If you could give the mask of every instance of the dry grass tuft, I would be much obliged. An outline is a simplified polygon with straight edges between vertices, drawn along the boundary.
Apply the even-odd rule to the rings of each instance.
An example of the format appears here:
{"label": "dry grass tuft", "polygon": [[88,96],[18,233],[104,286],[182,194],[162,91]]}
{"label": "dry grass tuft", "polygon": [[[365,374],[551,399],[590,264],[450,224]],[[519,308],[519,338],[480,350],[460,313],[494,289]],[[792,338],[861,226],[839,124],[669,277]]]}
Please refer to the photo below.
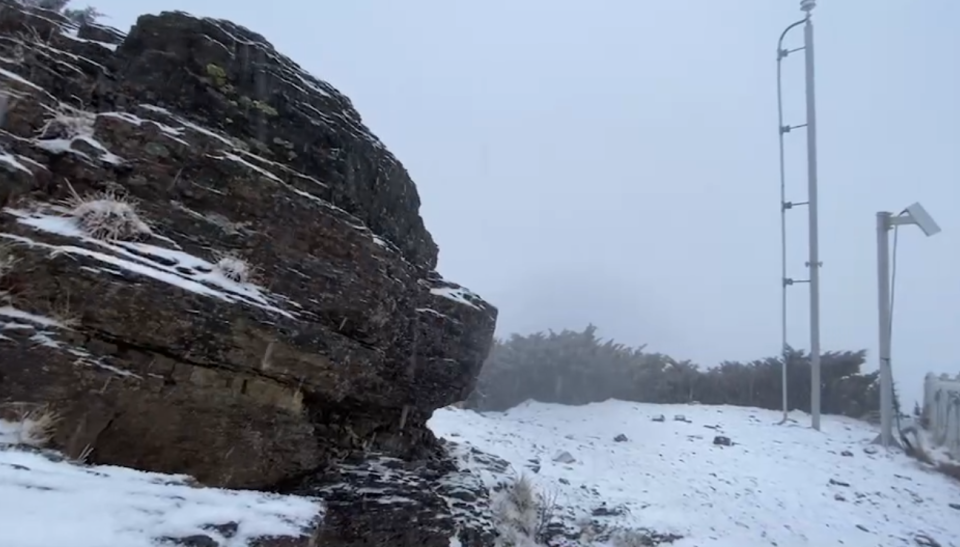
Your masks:
{"label": "dry grass tuft", "polygon": [[20,445],[31,446],[41,448],[46,447],[52,441],[62,417],[50,405],[25,403],[9,403],[4,406],[10,409],[9,413],[16,428],[14,432],[15,442]]}
{"label": "dry grass tuft", "polygon": [[216,252],[214,255],[216,261],[215,266],[216,270],[226,278],[236,283],[245,284],[254,282],[256,275],[255,269],[248,261],[237,255],[228,253]]}
{"label": "dry grass tuft", "polygon": [[70,211],[70,216],[76,220],[82,231],[92,238],[109,241],[136,241],[152,234],[150,227],[140,219],[137,207],[137,203],[129,197],[122,196],[110,191],[97,193],[84,197],[75,195],[67,201]]}
{"label": "dry grass tuft", "polygon": [[48,314],[51,318],[57,321],[63,328],[72,329],[78,327],[81,323],[80,315],[72,304],[72,300],[69,293],[67,293],[54,300],[50,303]]}
{"label": "dry grass tuft", "polygon": [[544,541],[547,524],[552,518],[556,508],[556,495],[548,498],[539,493],[529,478],[521,474],[495,494],[493,507],[496,526],[500,534],[498,547],[525,547],[539,545]]}
{"label": "dry grass tuft", "polygon": [[905,453],[909,456],[924,464],[929,465],[940,473],[955,480],[960,481],[960,464],[939,460],[931,455],[929,451],[925,448],[923,438],[916,426],[910,426],[901,430],[901,441],[904,445]]}
{"label": "dry grass tuft", "polygon": [[14,255],[12,251],[12,245],[8,244],[0,244],[0,279],[12,271],[18,260]]}
{"label": "dry grass tuft", "polygon": [[96,114],[61,103],[55,108],[45,107],[49,113],[45,123],[38,132],[41,139],[63,139],[68,140],[80,137],[93,137],[95,130]]}

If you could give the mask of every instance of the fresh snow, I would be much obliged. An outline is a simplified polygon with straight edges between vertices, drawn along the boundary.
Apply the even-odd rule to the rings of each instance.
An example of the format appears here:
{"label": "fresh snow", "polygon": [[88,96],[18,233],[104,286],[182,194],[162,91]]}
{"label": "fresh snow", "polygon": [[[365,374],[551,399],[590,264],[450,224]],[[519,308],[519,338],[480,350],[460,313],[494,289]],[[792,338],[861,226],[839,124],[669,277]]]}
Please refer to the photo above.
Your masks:
{"label": "fresh snow", "polygon": [[[777,425],[779,412],[727,406],[659,405],[611,401],[576,407],[531,402],[505,412],[484,413],[448,408],[436,411],[428,424],[437,435],[507,459],[518,473],[526,473],[544,495],[557,495],[558,506],[572,511],[571,522],[604,504],[608,508],[623,507],[626,512],[607,521],[615,527],[681,534],[674,547],[820,547],[844,545],[850,547],[904,547],[923,544],[924,536],[937,540],[942,547],[960,547],[960,485],[897,452],[886,452],[870,444],[877,434],[875,427],[854,419],[824,416],[821,433],[808,428],[809,417],[796,413],[787,425]],[[712,444],[718,434],[730,438],[735,445],[727,447]],[[553,460],[566,451],[576,460],[568,465]],[[529,468],[533,457],[540,461],[537,474]],[[623,443],[613,441],[621,433],[629,439]],[[663,422],[652,419],[663,414]]]}
{"label": "fresh snow", "polygon": [[[111,51],[115,51],[118,49],[118,45],[79,37],[79,26],[72,24],[68,26],[61,26],[61,34],[66,37],[75,41],[86,43],[92,43],[105,48]],[[90,26],[96,28],[107,29],[115,31],[115,29],[94,24]]]}
{"label": "fresh snow", "polygon": [[[323,515],[323,508],[318,500],[248,491],[234,491],[194,486],[186,476],[149,473],[111,466],[87,466],[62,460],[59,455],[13,446],[22,436],[18,424],[0,421],[0,544],[4,547],[48,547],[56,545],[75,547],[162,547],[170,539],[205,534],[224,547],[247,547],[254,538],[268,536],[302,536],[309,533]],[[237,532],[228,539],[213,526],[237,523]]]}
{"label": "fresh snow", "polygon": [[[372,239],[374,243],[383,248],[395,252],[399,252],[395,245],[377,235],[358,217],[322,198],[286,182],[274,172],[253,163],[247,159],[276,168],[299,179],[305,180],[325,188],[329,185],[313,177],[307,175],[280,163],[269,160],[238,147],[236,143],[212,130],[193,123],[160,106],[148,104],[139,104],[140,109],[173,118],[183,128],[174,128],[161,124],[161,129],[172,138],[183,134],[183,129],[190,129],[218,141],[228,148],[206,156],[210,158],[223,161],[232,161],[279,185],[297,195],[323,207],[337,212],[349,220],[349,225]],[[138,125],[146,121],[130,114],[114,112],[100,115],[108,115]],[[216,192],[212,187],[206,189]],[[168,131],[176,131],[175,135]]]}
{"label": "fresh snow", "polygon": [[419,313],[424,313],[432,315],[436,317],[453,321],[457,321],[455,319],[451,318],[445,314],[431,308],[417,308],[415,311]]}
{"label": "fresh snow", "polygon": [[0,149],[0,163],[6,164],[15,169],[21,170],[30,175],[34,174],[28,168],[18,161],[18,158],[13,156],[12,154],[7,153]]}
{"label": "fresh snow", "polygon": [[17,82],[28,86],[37,90],[42,90],[42,88],[36,84],[26,79],[15,73],[2,68],[0,68],[0,76]]}
{"label": "fresh snow", "polygon": [[30,313],[16,308],[12,306],[7,305],[5,306],[0,306],[0,316],[17,319],[43,327],[68,328],[60,322],[51,318]]}
{"label": "fresh snow", "polygon": [[470,301],[468,297],[476,299],[479,299],[479,297],[464,287],[438,287],[430,289],[431,294],[445,298],[466,306],[479,310],[482,308]]}
{"label": "fresh snow", "polygon": [[185,131],[181,128],[175,128],[161,123],[154,120],[147,120],[126,112],[104,112],[96,114],[99,117],[106,117],[120,120],[135,126],[140,127],[146,123],[156,126],[164,135],[177,142],[185,146],[190,147],[189,143],[180,137]]}
{"label": "fresh snow", "polygon": [[[71,329],[70,325],[49,317],[33,314],[9,305],[0,306],[0,340],[13,340],[8,336],[4,335],[3,331],[26,331],[34,333],[30,336],[30,341],[37,345],[63,350],[76,357],[75,364],[93,366],[107,370],[121,376],[139,378],[141,376],[105,363],[102,358],[94,356],[84,349],[79,348],[57,340],[56,330]],[[2,442],[2,434],[0,434],[0,442]]]}
{"label": "fresh snow", "polygon": [[0,237],[29,245],[47,248],[53,253],[63,253],[95,259],[107,266],[103,271],[114,274],[120,271],[135,272],[195,293],[235,303],[241,302],[291,318],[296,316],[272,304],[266,290],[250,283],[242,283],[229,279],[214,263],[181,251],[143,243],[118,241],[114,242],[103,241],[86,236],[74,219],[67,216],[31,212],[8,208],[3,211],[14,216],[19,222],[39,231],[75,238],[79,241],[102,248],[108,253],[72,245],[52,245],[14,234],[0,233]]}

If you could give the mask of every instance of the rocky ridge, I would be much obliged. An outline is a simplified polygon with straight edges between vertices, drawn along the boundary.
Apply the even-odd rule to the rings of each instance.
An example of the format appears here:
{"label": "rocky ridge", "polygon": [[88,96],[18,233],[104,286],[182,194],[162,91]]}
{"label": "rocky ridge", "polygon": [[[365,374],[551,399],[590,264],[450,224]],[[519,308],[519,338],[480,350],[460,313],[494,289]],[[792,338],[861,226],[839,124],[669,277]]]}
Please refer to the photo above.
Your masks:
{"label": "rocky ridge", "polygon": [[[51,446],[90,462],[195,476],[203,485],[291,492],[309,487],[342,496],[376,475],[399,490],[379,500],[398,514],[431,513],[440,524],[395,545],[446,545],[459,533],[471,545],[489,544],[493,537],[483,517],[456,521],[443,483],[457,479],[482,500],[484,485],[459,478],[464,473],[424,424],[434,410],[465,398],[490,347],[497,313],[493,305],[436,273],[437,248],[420,218],[417,190],[402,165],[366,127],[348,99],[283,56],[261,36],[229,22],[174,12],[142,16],[128,34],[94,24],[77,27],[55,13],[0,1],[0,291],[0,410],[42,407],[58,414]],[[322,533],[329,545],[370,545],[343,518],[364,512],[363,502],[339,504]],[[378,462],[389,462],[430,487],[406,488]],[[381,522],[383,537],[400,532]]]}

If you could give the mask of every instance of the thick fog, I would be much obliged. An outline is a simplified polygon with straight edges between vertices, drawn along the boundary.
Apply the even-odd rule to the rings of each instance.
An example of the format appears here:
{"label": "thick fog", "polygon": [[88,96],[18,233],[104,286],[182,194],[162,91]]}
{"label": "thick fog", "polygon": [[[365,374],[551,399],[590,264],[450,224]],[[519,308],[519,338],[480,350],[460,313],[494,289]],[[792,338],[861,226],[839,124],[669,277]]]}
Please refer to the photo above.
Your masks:
{"label": "thick fog", "polygon": [[[99,0],[107,24],[127,28],[139,13],[176,9],[233,20],[263,34],[283,52],[351,97],[367,123],[406,164],[419,188],[426,222],[441,247],[441,271],[495,303],[500,309],[499,334],[599,325],[601,335],[705,364],[765,357],[779,352],[780,264],[775,55],[779,32],[801,17],[798,0],[630,1],[489,0],[482,2],[357,0],[335,3],[156,0]],[[944,231],[930,240],[914,227],[901,230],[894,339],[894,368],[906,405],[913,406],[926,371],[960,373],[955,338],[960,331],[960,125],[960,3],[953,0],[867,2],[826,0],[815,10],[821,183],[822,335],[824,349],[868,349],[875,368],[877,331],[875,212],[923,202]],[[801,53],[784,61],[787,124],[804,124]],[[788,199],[805,202],[804,135],[801,129],[787,137]],[[790,214],[790,276],[806,278],[806,210]],[[807,287],[801,284],[790,291],[790,344],[808,348]],[[794,33],[787,46],[798,47],[803,33]]]}

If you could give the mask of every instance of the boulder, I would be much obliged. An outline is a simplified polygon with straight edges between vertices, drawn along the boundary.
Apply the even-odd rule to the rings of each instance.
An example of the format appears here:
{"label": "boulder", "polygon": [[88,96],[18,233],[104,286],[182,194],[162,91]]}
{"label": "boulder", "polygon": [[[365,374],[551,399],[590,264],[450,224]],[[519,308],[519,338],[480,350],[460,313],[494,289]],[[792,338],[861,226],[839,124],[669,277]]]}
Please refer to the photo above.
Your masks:
{"label": "boulder", "polygon": [[411,462],[372,453],[346,459],[331,472],[313,475],[285,488],[291,493],[322,498],[325,504],[325,521],[317,537],[318,545],[334,545],[346,547],[364,547],[372,545],[406,545],[422,547],[477,546],[493,546],[497,540],[497,503],[491,503],[491,491],[505,488],[516,479],[508,462],[470,446],[441,441],[449,454],[445,457],[434,461]]}
{"label": "boulder", "polygon": [[370,131],[347,98],[276,51],[263,37],[229,22],[174,12],[142,16],[128,34],[101,26],[76,27],[57,14],[0,0],[0,91],[7,99],[0,132],[0,186],[5,202],[0,221],[0,403],[46,404],[59,414],[51,446],[94,463],[189,475],[210,486],[282,490],[311,476],[336,474],[344,459],[364,461],[364,454],[439,467],[450,458],[425,425],[434,409],[463,400],[470,391],[492,341],[497,309],[435,271],[438,250],[420,216],[417,190],[403,166]]}

